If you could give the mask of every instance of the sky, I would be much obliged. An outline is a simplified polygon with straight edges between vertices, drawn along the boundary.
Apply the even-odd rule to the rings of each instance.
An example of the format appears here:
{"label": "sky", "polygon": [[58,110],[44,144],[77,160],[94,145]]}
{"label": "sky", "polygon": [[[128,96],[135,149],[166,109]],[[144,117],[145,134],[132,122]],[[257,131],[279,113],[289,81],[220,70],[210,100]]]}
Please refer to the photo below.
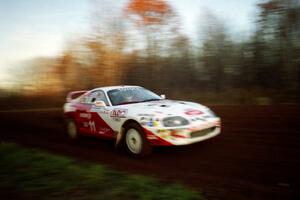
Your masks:
{"label": "sky", "polygon": [[[67,41],[73,39],[83,36],[89,32],[91,21],[92,0],[0,0],[0,88],[9,84],[12,80],[11,71],[15,70],[16,63],[36,57],[45,56],[55,56],[61,53],[65,47]],[[204,12],[209,11],[224,21],[226,25],[236,32],[247,35],[253,28],[253,22],[256,10],[256,4],[259,0],[167,0],[175,9],[178,12],[182,22],[182,30],[188,35],[193,38],[199,33],[199,23],[204,23],[202,18]],[[125,5],[129,0],[114,0],[114,4]],[[113,1],[103,0],[97,0],[101,3],[107,3]]]}

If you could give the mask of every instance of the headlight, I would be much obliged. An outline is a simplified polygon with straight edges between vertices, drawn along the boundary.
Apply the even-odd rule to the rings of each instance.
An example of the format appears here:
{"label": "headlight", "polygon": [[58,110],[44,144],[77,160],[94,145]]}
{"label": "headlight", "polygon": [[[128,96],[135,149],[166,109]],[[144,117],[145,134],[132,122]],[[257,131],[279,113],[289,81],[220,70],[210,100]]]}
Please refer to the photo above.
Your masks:
{"label": "headlight", "polygon": [[163,125],[166,127],[171,127],[182,126],[190,124],[188,123],[190,122],[186,119],[182,117],[176,116],[174,117],[168,117],[163,119]]}

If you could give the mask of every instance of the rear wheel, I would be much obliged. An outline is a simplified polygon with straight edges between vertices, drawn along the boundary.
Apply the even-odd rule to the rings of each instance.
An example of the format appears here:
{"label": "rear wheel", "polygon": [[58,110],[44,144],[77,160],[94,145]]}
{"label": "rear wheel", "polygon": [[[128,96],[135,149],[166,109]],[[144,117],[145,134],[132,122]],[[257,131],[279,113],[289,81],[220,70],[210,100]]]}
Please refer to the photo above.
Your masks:
{"label": "rear wheel", "polygon": [[67,134],[69,137],[69,138],[74,140],[78,138],[78,131],[77,126],[74,120],[72,119],[68,119],[66,123],[66,130]]}
{"label": "rear wheel", "polygon": [[131,123],[125,128],[125,132],[124,145],[126,149],[129,154],[135,157],[142,157],[147,155],[152,152],[151,151],[152,148],[151,147],[148,143],[145,137],[141,127],[137,124],[135,123]]}

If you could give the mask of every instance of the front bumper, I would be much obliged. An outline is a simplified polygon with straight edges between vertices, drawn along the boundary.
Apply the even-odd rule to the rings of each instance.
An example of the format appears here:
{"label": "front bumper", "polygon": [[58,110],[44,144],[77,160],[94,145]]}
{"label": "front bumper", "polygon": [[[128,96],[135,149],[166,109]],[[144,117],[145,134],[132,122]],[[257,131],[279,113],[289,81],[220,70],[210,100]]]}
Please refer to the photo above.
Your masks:
{"label": "front bumper", "polygon": [[205,122],[199,123],[195,123],[188,126],[182,127],[170,128],[148,127],[144,127],[144,131],[146,135],[148,142],[152,145],[159,146],[186,145],[198,142],[209,139],[216,136],[216,135],[220,134],[221,130],[221,123],[219,118]]}

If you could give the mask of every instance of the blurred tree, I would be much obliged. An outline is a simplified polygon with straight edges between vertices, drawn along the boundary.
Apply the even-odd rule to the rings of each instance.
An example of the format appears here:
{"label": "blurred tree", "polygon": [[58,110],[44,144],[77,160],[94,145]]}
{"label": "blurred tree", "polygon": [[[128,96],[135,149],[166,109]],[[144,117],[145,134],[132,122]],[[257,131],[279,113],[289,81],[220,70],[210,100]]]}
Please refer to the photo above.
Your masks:
{"label": "blurred tree", "polygon": [[61,81],[61,88],[63,88],[64,92],[68,92],[72,90],[78,89],[82,89],[86,88],[87,84],[84,80],[83,82],[85,76],[84,71],[78,60],[78,56],[74,50],[65,50],[61,56],[57,59],[57,63],[54,67],[54,70],[51,76],[59,78]]}
{"label": "blurred tree", "polygon": [[60,78],[62,80],[67,80],[64,84],[64,86],[63,86],[65,90],[70,90],[75,81],[73,77],[70,79],[69,75],[75,75],[75,73],[72,69],[72,65],[74,58],[71,52],[69,52],[65,51],[59,59],[58,57],[58,62],[54,71],[55,74],[56,72],[56,76]]}
{"label": "blurred tree", "polygon": [[111,1],[100,0],[102,1],[93,1],[92,24],[92,33],[87,37],[85,41],[85,45],[88,49],[88,52],[90,60],[90,71],[93,77],[93,86],[112,85],[121,84],[122,82],[123,71],[122,67],[125,67],[124,63],[126,58],[124,50],[125,50],[127,44],[126,27],[123,19],[119,12],[117,12],[116,8]]}
{"label": "blurred tree", "polygon": [[160,83],[156,81],[157,78],[161,80],[163,76],[161,72],[162,68],[161,67],[163,57],[167,56],[169,48],[171,44],[172,40],[176,38],[178,34],[178,30],[179,22],[178,17],[176,13],[166,0],[130,0],[124,10],[125,15],[134,26],[136,27],[138,31],[141,31],[141,35],[145,37],[144,40],[139,44],[147,46],[146,48],[143,66],[144,66],[144,73],[146,73],[148,78],[145,84],[152,84],[153,88],[157,88],[161,87]]}
{"label": "blurred tree", "polygon": [[187,86],[192,87],[196,86],[195,80],[198,75],[195,66],[195,59],[194,54],[190,40],[188,37],[182,34],[178,34],[176,38],[172,42],[169,51],[169,57],[166,59],[169,66],[165,68],[165,73],[166,78],[169,82],[169,86],[173,86],[174,87],[183,89],[187,89]]}
{"label": "blurred tree", "polygon": [[15,76],[17,77],[19,90],[24,94],[37,95],[47,95],[62,91],[62,86],[60,77],[56,76],[56,58],[41,57],[37,57],[23,62],[18,67],[18,71],[15,72]]}
{"label": "blurred tree", "polygon": [[[195,95],[198,101],[202,96],[203,92],[223,100],[224,93],[229,103],[232,96],[238,97],[234,101],[253,103],[248,97],[254,99],[260,95],[267,96],[285,95],[292,99],[296,96],[300,99],[300,2],[296,0],[267,0],[258,4],[259,11],[256,23],[256,29],[251,37],[243,41],[239,41],[231,35],[224,22],[209,12],[205,13],[204,22],[200,26],[202,33],[201,42],[195,45],[194,41],[179,31],[180,25],[178,15],[166,0],[129,0],[124,8],[119,8],[117,3],[109,0],[92,0],[91,32],[83,38],[79,38],[68,44],[64,52],[58,58],[38,58],[25,63],[26,67],[19,71],[20,90],[50,92],[54,93],[63,90],[64,95],[68,90],[84,89],[107,85],[128,84],[141,85],[155,91],[165,91],[174,96],[188,98]],[[193,91],[202,90],[200,94]]]}
{"label": "blurred tree", "polygon": [[126,10],[129,15],[135,15],[133,17],[135,21],[135,22],[138,26],[164,24],[166,23],[173,11],[172,10],[168,4],[163,0],[131,0],[128,4]]}
{"label": "blurred tree", "polygon": [[269,81],[267,81],[268,86],[275,88],[300,89],[300,40],[299,42],[300,34],[300,2],[296,0],[269,0],[269,1],[258,4],[260,11],[259,17],[257,22],[258,24],[258,28],[256,36],[256,44],[260,43],[260,48],[255,48],[256,55],[263,54],[259,57],[255,58],[263,63],[262,70],[265,72],[260,75]]}
{"label": "blurred tree", "polygon": [[226,86],[227,81],[225,73],[227,69],[231,67],[230,62],[230,55],[232,52],[232,45],[226,32],[225,27],[221,20],[219,19],[211,13],[207,12],[205,17],[207,23],[201,26],[202,30],[204,33],[204,37],[202,47],[200,53],[200,59],[203,64],[203,66],[207,73],[205,73],[209,78],[209,83],[214,91],[218,93],[222,91]]}
{"label": "blurred tree", "polygon": [[160,43],[174,37],[171,36],[176,36],[178,29],[179,22],[177,14],[169,4],[164,0],[130,0],[124,10],[125,14],[136,27],[144,33],[146,37],[147,49],[148,55],[154,55],[161,49],[159,48],[164,46]]}

